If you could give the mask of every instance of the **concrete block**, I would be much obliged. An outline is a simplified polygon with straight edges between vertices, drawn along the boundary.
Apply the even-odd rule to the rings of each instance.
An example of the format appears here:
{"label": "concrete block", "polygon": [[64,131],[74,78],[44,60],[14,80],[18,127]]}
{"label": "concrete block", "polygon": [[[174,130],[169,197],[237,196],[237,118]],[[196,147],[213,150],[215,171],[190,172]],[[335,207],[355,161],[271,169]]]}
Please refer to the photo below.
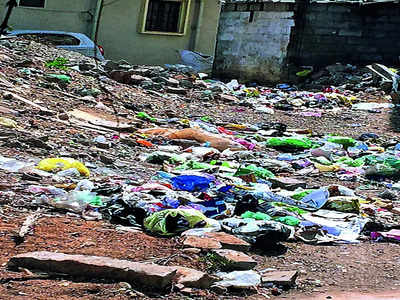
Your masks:
{"label": "concrete block", "polygon": [[273,283],[277,285],[286,286],[284,287],[289,287],[294,285],[298,275],[298,271],[272,271],[274,272],[269,272],[265,274],[263,274],[262,279],[261,278],[263,284],[269,283]]}
{"label": "concrete block", "polygon": [[33,270],[39,270],[47,272],[60,273],[91,278],[107,278],[124,281],[137,283],[156,288],[164,288],[172,283],[173,278],[177,272],[177,268],[148,264],[140,263],[104,257],[80,255],[71,255],[45,251],[39,252],[32,252],[18,255],[11,258],[8,263],[8,267],[14,269],[19,267],[26,268]]}
{"label": "concrete block", "polygon": [[250,270],[256,267],[257,263],[254,259],[247,255],[241,252],[233,250],[224,249],[221,249],[217,250],[212,251],[219,257],[225,260],[228,264],[230,269],[233,270]]}

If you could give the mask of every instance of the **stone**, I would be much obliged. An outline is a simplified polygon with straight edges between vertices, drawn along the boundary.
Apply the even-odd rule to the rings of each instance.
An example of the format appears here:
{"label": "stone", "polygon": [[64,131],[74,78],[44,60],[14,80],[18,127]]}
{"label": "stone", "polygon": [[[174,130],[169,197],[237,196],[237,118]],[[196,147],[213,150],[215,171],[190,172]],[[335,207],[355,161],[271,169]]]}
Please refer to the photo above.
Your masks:
{"label": "stone", "polygon": [[167,93],[171,93],[176,94],[185,95],[187,92],[188,91],[184,88],[167,87],[166,90]]}
{"label": "stone", "polygon": [[189,288],[183,288],[181,291],[181,293],[188,296],[193,295],[194,291],[193,289]]}
{"label": "stone", "polygon": [[131,76],[133,75],[131,72],[127,71],[118,70],[114,70],[109,73],[110,78],[118,82],[126,84],[130,84],[132,81]]}
{"label": "stone", "polygon": [[166,84],[171,86],[173,87],[177,87],[179,85],[179,81],[173,78],[168,78],[168,81],[167,79]]}
{"label": "stone", "polygon": [[218,281],[218,277],[212,276],[204,272],[203,272],[189,268],[183,267],[178,267],[173,267],[177,269],[177,274],[176,272],[175,279],[176,279],[178,284],[182,284],[186,287],[193,288],[205,289],[209,288],[212,284]]}
{"label": "stone", "polygon": [[239,99],[237,97],[230,95],[225,94],[221,94],[219,95],[221,100],[225,102],[239,102]]}
{"label": "stone", "polygon": [[273,188],[280,187],[278,188],[283,188],[283,189],[292,191],[298,188],[306,188],[307,184],[306,182],[298,180],[298,179],[287,177],[277,177],[273,178],[268,179],[271,181],[272,185]]}
{"label": "stone", "polygon": [[220,243],[223,249],[229,249],[239,251],[246,251],[250,250],[251,246],[249,243],[233,235],[228,234],[224,232],[209,232],[204,234],[206,235],[204,236],[214,239]]}
{"label": "stone", "polygon": [[102,162],[107,165],[110,165],[114,163],[115,161],[116,160],[111,157],[104,155],[100,155],[99,157],[101,162]]}
{"label": "stone", "polygon": [[210,287],[210,291],[211,291],[217,294],[223,295],[227,293],[228,291],[229,290],[225,287],[218,285],[213,285]]}
{"label": "stone", "polygon": [[131,75],[131,82],[129,83],[136,85],[138,85],[145,81],[151,81],[151,79],[150,78],[139,75],[133,74],[135,75]]}
{"label": "stone", "polygon": [[177,290],[181,290],[185,288],[186,287],[182,284],[176,284],[175,287]]}
{"label": "stone", "polygon": [[84,61],[79,63],[79,69],[82,71],[88,71],[96,68],[96,64],[89,61]]}
{"label": "stone", "polygon": [[202,251],[200,249],[196,248],[186,248],[182,250],[183,252],[193,254],[198,254]]}
{"label": "stone", "polygon": [[400,215],[400,208],[398,207],[394,208],[390,211],[394,214]]}
{"label": "stone", "polygon": [[192,81],[185,79],[181,79],[179,82],[182,87],[187,88],[189,89],[194,87],[194,85]]}
{"label": "stone", "polygon": [[256,267],[257,263],[254,259],[247,255],[241,252],[233,250],[227,249],[218,249],[213,251],[213,252],[221,258],[225,260],[227,264],[227,267],[231,270],[250,270]]}
{"label": "stone", "polygon": [[140,263],[98,256],[74,255],[44,251],[20,254],[15,256],[10,259],[8,263],[8,268],[12,269],[25,268],[32,270],[38,270],[47,272],[58,273],[90,278],[106,278],[139,284],[154,288],[164,288],[172,283],[173,278],[176,276],[177,268],[157,265]]}
{"label": "stone", "polygon": [[184,246],[190,248],[210,249],[218,249],[222,248],[222,245],[216,240],[212,238],[193,236],[188,236],[184,238],[183,244]]}
{"label": "stone", "polygon": [[262,283],[265,284],[272,283],[280,286],[284,286],[289,287],[294,285],[298,275],[298,271],[272,271],[274,272],[270,272],[263,274],[262,279]]}

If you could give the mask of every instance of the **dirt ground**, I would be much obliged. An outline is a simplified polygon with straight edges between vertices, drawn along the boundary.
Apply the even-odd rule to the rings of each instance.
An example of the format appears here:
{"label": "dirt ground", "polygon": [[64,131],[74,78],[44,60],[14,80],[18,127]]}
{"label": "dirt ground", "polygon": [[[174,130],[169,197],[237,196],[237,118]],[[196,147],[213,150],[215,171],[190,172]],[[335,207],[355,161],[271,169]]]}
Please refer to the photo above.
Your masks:
{"label": "dirt ground", "polygon": [[[200,257],[204,254],[199,255],[185,252],[181,246],[179,238],[168,239],[151,237],[141,232],[128,232],[115,230],[115,226],[106,222],[86,221],[79,218],[53,214],[45,214],[38,222],[33,232],[24,243],[17,246],[12,237],[17,232],[28,213],[15,209],[3,208],[0,223],[1,246],[0,269],[0,299],[125,299],[140,298],[181,299],[184,295],[174,292],[162,297],[159,292],[146,290],[126,284],[94,279],[74,278],[57,275],[52,276],[33,274],[27,269],[20,272],[11,272],[6,269],[7,260],[17,254],[32,251],[53,251],[74,254],[98,255],[141,262],[154,262],[164,265],[180,265],[206,271],[208,266]],[[297,299],[315,295],[319,293],[354,292],[372,293],[378,291],[390,291],[395,288],[400,289],[400,244],[374,243],[367,241],[356,245],[316,246],[299,243],[286,243],[275,249],[255,249],[249,253],[258,263],[257,270],[261,272],[266,269],[289,270],[299,270],[296,288],[286,291],[282,291],[282,295],[275,297],[271,295],[269,289],[260,289],[237,294],[220,295],[207,291],[202,291],[190,296],[206,299],[267,299],[263,294],[278,299]]]}
{"label": "dirt ground", "polygon": [[[190,295],[185,295],[172,289],[168,291],[143,290],[141,286],[133,286],[126,283],[64,276],[59,274],[35,274],[28,270],[13,272],[7,270],[6,263],[14,255],[31,251],[54,251],[72,254],[83,254],[104,256],[141,262],[153,262],[163,265],[179,265],[206,271],[209,267],[201,254],[195,254],[184,251],[180,238],[156,238],[141,232],[124,231],[105,221],[86,221],[77,216],[48,209],[42,212],[42,216],[24,242],[18,245],[13,237],[32,210],[28,204],[33,199],[25,193],[27,186],[39,182],[24,178],[22,174],[8,173],[0,171],[0,299],[248,299],[305,299],[339,299],[341,293],[351,292],[372,295],[383,290],[389,297],[398,292],[400,300],[400,244],[363,242],[353,245],[316,246],[299,243],[285,243],[274,249],[252,249],[248,254],[258,262],[257,271],[270,269],[299,271],[296,288],[278,291],[278,295],[272,295],[269,288],[238,292],[234,291],[224,296],[210,291],[199,290]],[[75,108],[92,112],[106,120],[110,120],[106,113],[81,99],[78,91],[82,88],[99,87],[98,82],[91,77],[71,71],[72,83],[63,89],[53,87],[43,88],[44,80],[38,75],[24,77],[10,62],[0,57],[0,72],[16,86],[1,88],[2,92],[16,93],[55,112],[56,116],[44,115],[12,99],[1,99],[1,104],[17,112],[18,130],[0,128],[0,155],[22,159],[34,157],[68,156],[83,159],[89,163],[104,166],[101,156],[108,155],[126,178],[136,183],[144,182],[161,167],[137,162],[140,153],[152,151],[136,145],[116,143],[109,149],[99,149],[89,144],[99,133],[95,131],[84,130],[58,117]],[[323,112],[321,117],[302,117],[296,112],[275,111],[274,115],[254,113],[254,109],[216,100],[200,102],[189,95],[184,99],[170,97],[164,98],[142,90],[114,82],[108,84],[115,90],[110,97],[102,95],[95,100],[101,101],[110,109],[112,103],[122,121],[130,121],[138,111],[144,111],[157,118],[187,118],[210,116],[213,124],[240,123],[252,124],[277,121],[287,124],[289,128],[311,129],[314,135],[339,134],[356,138],[367,132],[375,133],[387,140],[400,141],[400,112],[395,109],[382,109],[380,113],[360,112],[343,107],[337,112]],[[341,182],[327,175],[302,178],[316,187],[332,183],[340,183],[354,189],[360,186],[361,182]],[[29,55],[25,53],[0,52],[15,62],[27,57],[33,59],[32,67],[43,69],[43,63],[32,58],[39,52]],[[384,101],[379,94],[365,95],[364,101]],[[377,184],[362,193],[375,195],[383,188]],[[107,182],[107,176],[95,177],[97,182]],[[356,294],[344,294],[347,299],[358,299]],[[40,178],[40,184],[46,184],[49,178]],[[9,191],[15,192],[13,196],[1,193]],[[40,141],[45,141],[45,147],[38,147]],[[23,77],[22,84],[13,79]],[[154,125],[149,123],[142,123],[143,127]],[[28,140],[35,136],[34,145]]]}

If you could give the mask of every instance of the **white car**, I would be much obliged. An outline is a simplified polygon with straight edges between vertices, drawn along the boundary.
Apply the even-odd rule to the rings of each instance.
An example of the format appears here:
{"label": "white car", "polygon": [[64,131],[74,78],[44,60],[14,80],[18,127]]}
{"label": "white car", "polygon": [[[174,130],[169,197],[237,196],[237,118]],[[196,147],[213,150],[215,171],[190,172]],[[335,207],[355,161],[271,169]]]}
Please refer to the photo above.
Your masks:
{"label": "white car", "polygon": [[71,32],[57,31],[31,30],[14,30],[7,33],[7,35],[12,36],[24,36],[38,40],[42,42],[49,43],[59,48],[72,51],[78,52],[86,56],[95,58],[102,61],[105,60],[104,55],[104,49],[100,46],[96,45],[91,39],[84,34]]}

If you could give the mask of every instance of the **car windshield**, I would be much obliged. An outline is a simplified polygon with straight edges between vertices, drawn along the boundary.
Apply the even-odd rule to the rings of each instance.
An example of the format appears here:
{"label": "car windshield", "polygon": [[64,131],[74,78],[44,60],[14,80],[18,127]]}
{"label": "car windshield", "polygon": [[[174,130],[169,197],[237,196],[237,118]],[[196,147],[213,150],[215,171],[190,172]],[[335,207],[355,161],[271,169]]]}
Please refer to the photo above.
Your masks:
{"label": "car windshield", "polygon": [[22,36],[27,39],[46,44],[48,44],[56,46],[75,46],[80,44],[80,40],[70,35],[62,34],[56,34],[34,33],[27,33],[25,34],[17,34],[18,36]]}

